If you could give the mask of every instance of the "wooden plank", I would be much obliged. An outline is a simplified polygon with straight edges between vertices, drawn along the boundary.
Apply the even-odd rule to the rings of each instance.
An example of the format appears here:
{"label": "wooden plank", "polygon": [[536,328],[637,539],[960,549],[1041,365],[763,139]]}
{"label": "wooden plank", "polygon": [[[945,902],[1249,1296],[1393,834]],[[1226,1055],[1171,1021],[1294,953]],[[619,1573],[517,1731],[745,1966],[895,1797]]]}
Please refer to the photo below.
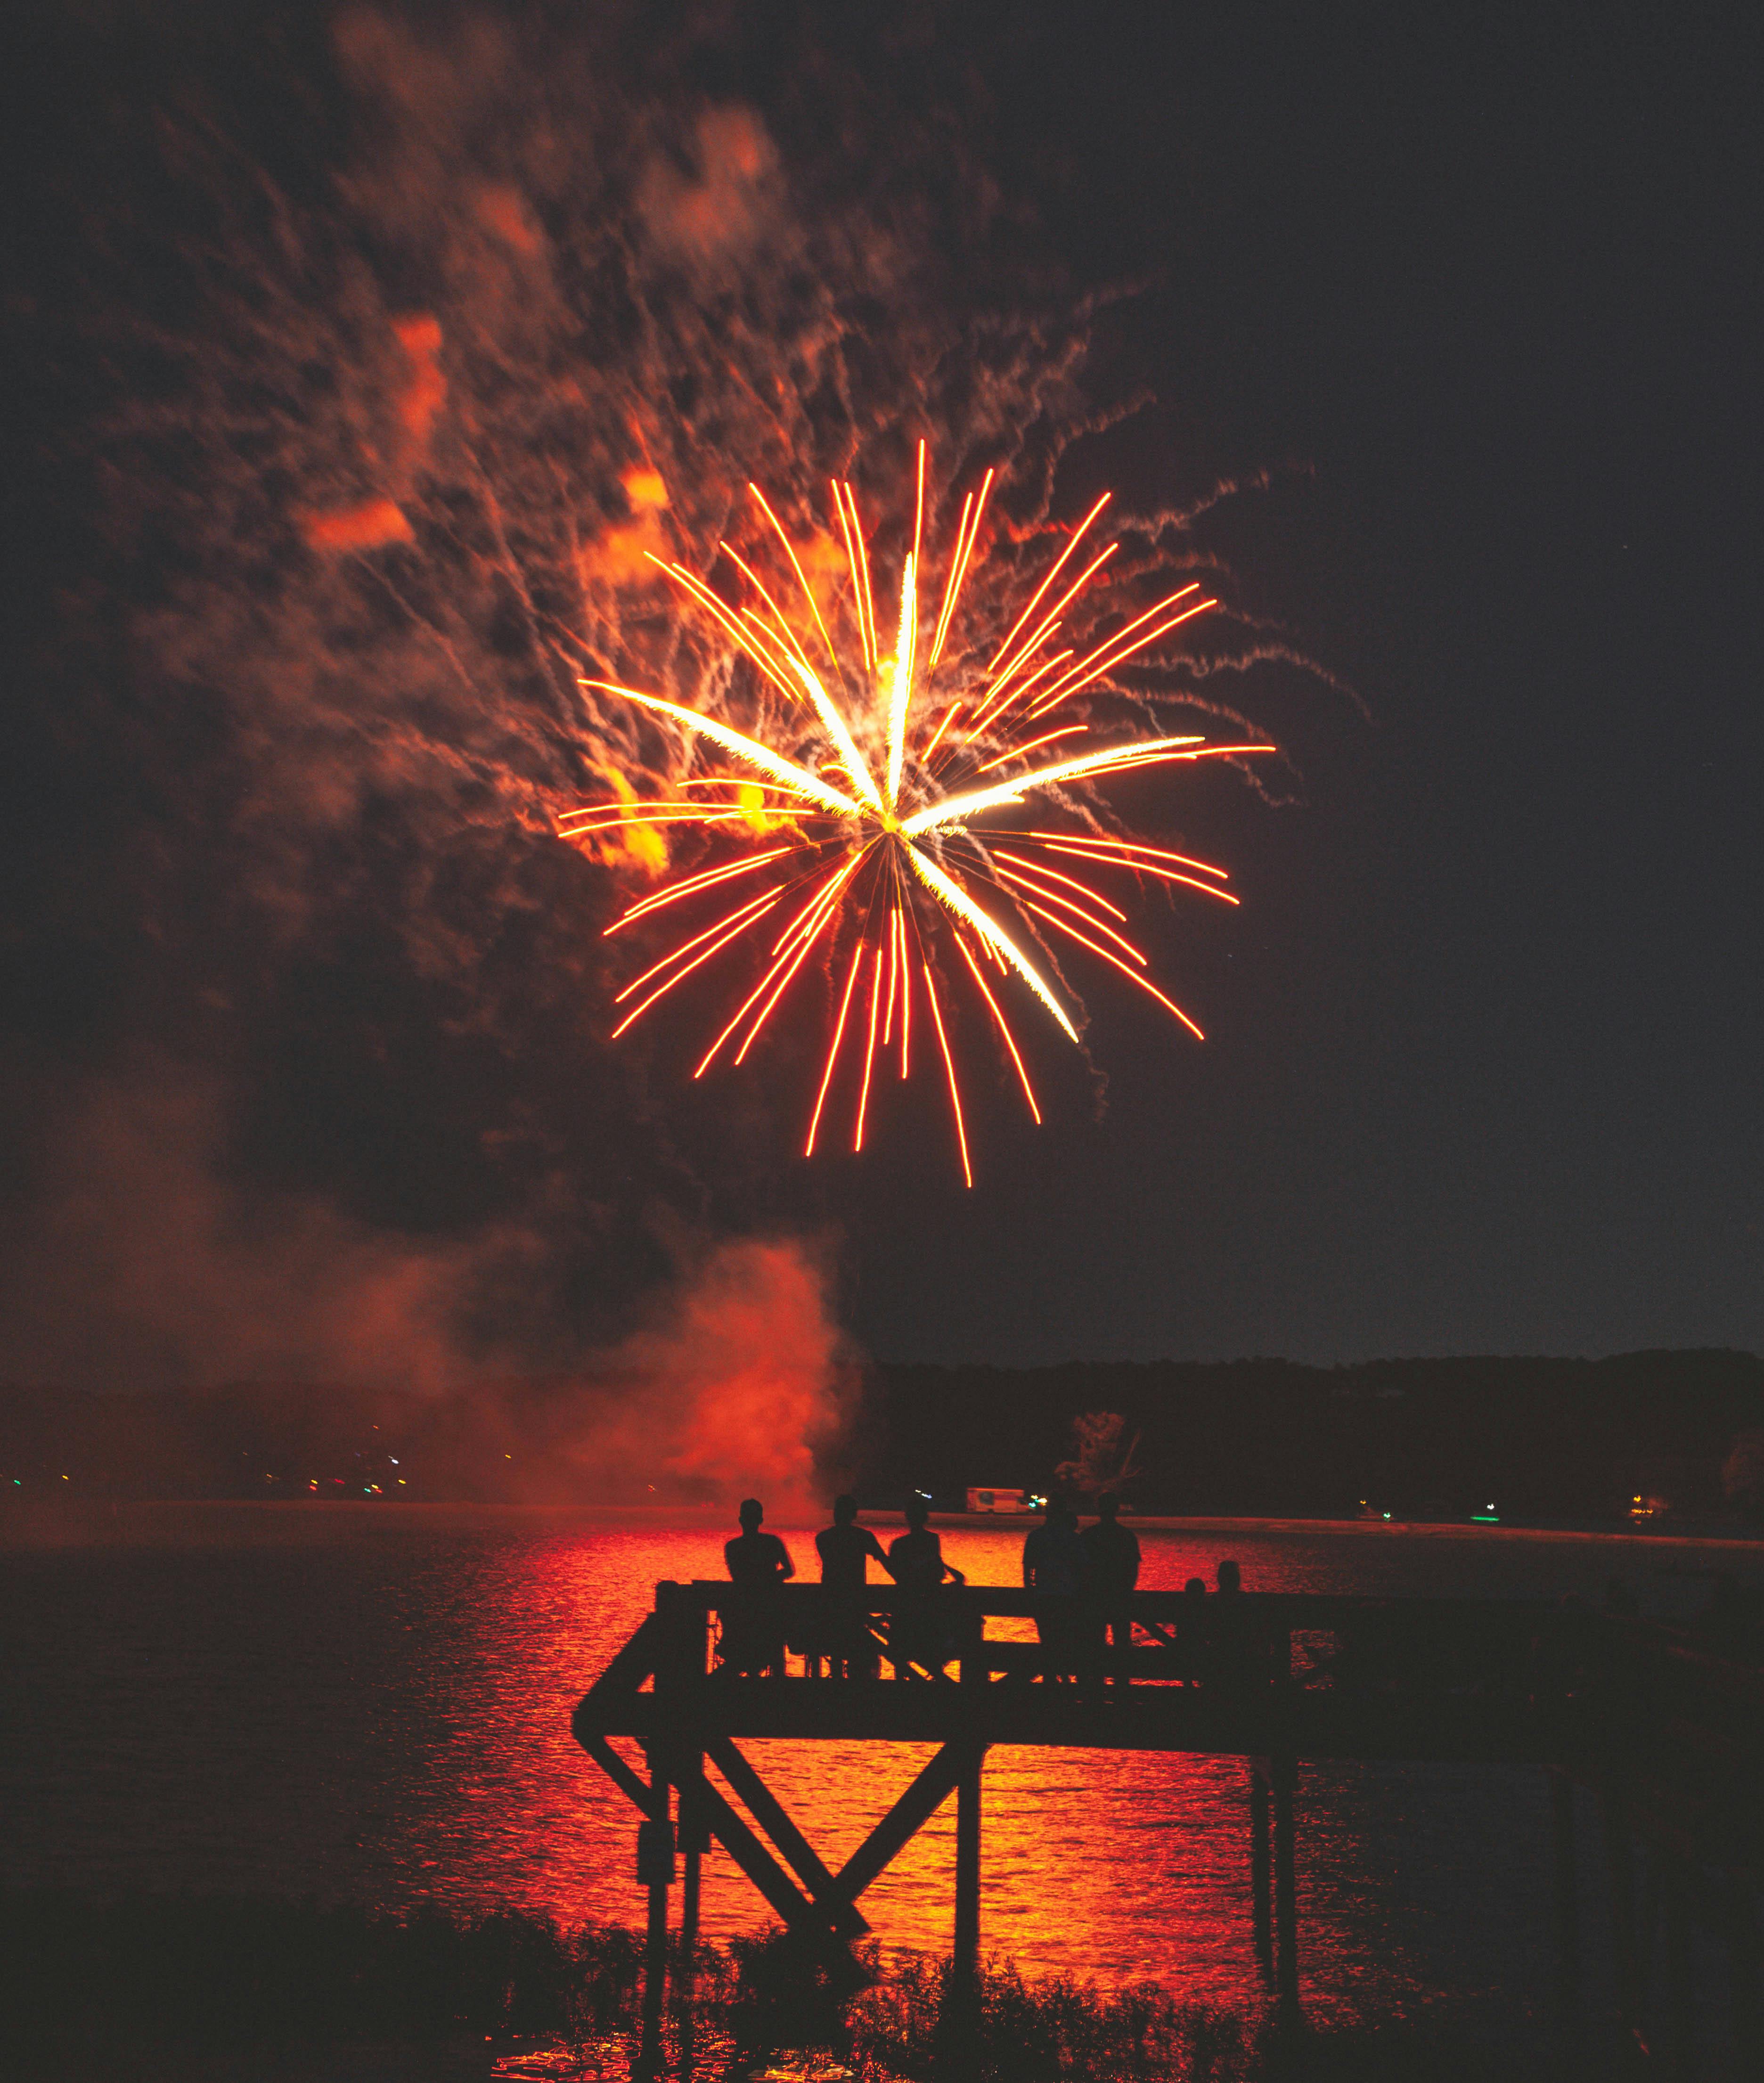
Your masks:
{"label": "wooden plank", "polygon": [[[1252,1631],[1296,1629],[1329,1633],[1340,1623],[1385,1618],[1412,1621],[1420,1638],[1431,1638],[1442,1622],[1500,1641],[1520,1641],[1540,1630],[1584,1632],[1605,1626],[1602,1614],[1567,1614],[1552,1601],[1244,1591],[1222,1603],[1214,1594],[1198,1603],[1184,1593],[1137,1591],[1129,1595],[1128,1611],[1135,1621],[1175,1622],[1213,1613],[1227,1602],[1243,1627]],[[944,1587],[936,1596],[952,1616],[1033,1617],[1040,1608],[1040,1595],[1025,1588],[970,1585]],[[737,1588],[724,1580],[699,1580],[669,1588],[669,1601],[678,1609],[711,1614],[737,1602]],[[882,1618],[917,1603],[912,1595],[872,1585],[852,1603],[857,1612]],[[821,1587],[811,1582],[780,1585],[770,1595],[792,1619],[818,1605]],[[1725,1666],[1704,1655],[1699,1658],[1715,1667],[1743,1671],[1745,1667]],[[1663,1641],[1662,1651],[1676,1646]]]}
{"label": "wooden plank", "polygon": [[847,1899],[853,1901],[880,1875],[897,1854],[956,1788],[961,1776],[983,1753],[985,1746],[959,1740],[946,1743],[918,1775],[836,1876],[837,1884]]}
{"label": "wooden plank", "polygon": [[[662,2072],[663,2054],[661,2029],[666,1984],[669,1920],[669,1884],[665,1879],[652,1879],[648,1884],[641,2042],[633,2076],[645,2078],[659,2077]],[[658,1756],[652,1760],[649,1804],[652,1827],[667,1830],[669,1865],[672,1865],[672,1832],[669,1783]]]}
{"label": "wooden plank", "polygon": [[871,1929],[866,1920],[842,1895],[838,1882],[788,1815],[733,1742],[724,1737],[707,1739],[705,1751],[812,1896],[857,1936]]}
{"label": "wooden plank", "polygon": [[616,1654],[600,1678],[590,1688],[586,1699],[594,1699],[606,1694],[634,1693],[654,1674],[656,1655],[660,1644],[654,1614],[647,1616],[631,1637]]}
{"label": "wooden plank", "polygon": [[981,1776],[984,1752],[976,1748],[960,1772],[956,1787],[958,1805],[956,1864],[956,1891],[952,1956],[956,1974],[971,1986],[977,1976],[981,1926],[980,1899],[981,1861]]}
{"label": "wooden plank", "polygon": [[850,1904],[821,1906],[809,1899],[715,1785],[702,1777],[692,1791],[711,1831],[774,1911],[792,1929],[849,1936]]}
{"label": "wooden plank", "polygon": [[651,1814],[651,1791],[639,1775],[614,1751],[603,1737],[597,1735],[584,1735],[578,1730],[578,1739],[589,1756],[595,1761],[620,1789],[625,1793],[646,1818]]}
{"label": "wooden plank", "polygon": [[1284,1706],[1273,1689],[1136,1685],[1095,1700],[1080,1697],[1077,1688],[1008,1681],[987,1686],[787,1679],[708,1683],[686,1697],[659,1701],[647,1693],[577,1716],[577,1736],[626,1734],[647,1744],[677,1739],[683,1726],[732,1739],[829,1739],[940,1743],[952,1740],[1245,1756],[1284,1750],[1312,1759],[1391,1759],[1546,1764],[1563,1762],[1570,1732],[1561,1716],[1511,1697],[1344,1696],[1294,1691]]}

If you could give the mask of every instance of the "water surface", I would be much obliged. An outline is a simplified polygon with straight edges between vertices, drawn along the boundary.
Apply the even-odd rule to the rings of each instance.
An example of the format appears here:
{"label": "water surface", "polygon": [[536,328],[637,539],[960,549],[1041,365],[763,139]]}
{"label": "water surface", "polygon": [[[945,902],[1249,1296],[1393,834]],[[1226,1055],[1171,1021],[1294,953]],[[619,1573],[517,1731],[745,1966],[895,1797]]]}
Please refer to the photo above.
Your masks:
{"label": "water surface", "polygon": [[[399,1908],[426,1899],[462,1910],[509,1903],[571,1921],[640,1922],[631,1810],[570,1738],[572,1706],[651,1604],[656,1581],[721,1575],[722,1523],[680,1514],[572,1516],[462,1509],[295,1505],[122,1508],[104,1540],[10,1553],[2,1631],[10,1694],[0,1751],[15,1883],[281,1894]],[[1533,2010],[1547,2003],[1552,1971],[1547,1788],[1535,1770],[1321,1764],[1305,1768],[1298,1802],[1302,1977],[1307,2005],[1322,2018],[1392,2018],[1440,2004]],[[1244,1769],[1238,1760],[997,1748],[984,1777],[983,1943],[1035,1971],[1158,1980],[1224,2003],[1254,2003],[1262,1990],[1251,1941]],[[1759,1551],[1728,1544],[1509,1533],[1241,1523],[1143,1532],[1146,1587],[1172,1590],[1232,1553],[1252,1591],[1597,1598],[1620,1574],[1656,1610],[1683,1613],[1705,1595],[1713,1568],[1764,1582]],[[929,1755],[924,1747],[753,1743],[749,1754],[835,1868]],[[885,1946],[947,1950],[952,1900],[952,1802],[866,1894],[862,1906]],[[1019,1582],[1020,1528],[946,1527],[945,1553],[977,1583]],[[713,1937],[764,1925],[770,1912],[724,1854],[706,1860],[704,1928]],[[1583,1877],[1595,1961],[1602,1913],[1590,1827]],[[809,1528],[779,1525],[804,1570],[813,1560]]]}

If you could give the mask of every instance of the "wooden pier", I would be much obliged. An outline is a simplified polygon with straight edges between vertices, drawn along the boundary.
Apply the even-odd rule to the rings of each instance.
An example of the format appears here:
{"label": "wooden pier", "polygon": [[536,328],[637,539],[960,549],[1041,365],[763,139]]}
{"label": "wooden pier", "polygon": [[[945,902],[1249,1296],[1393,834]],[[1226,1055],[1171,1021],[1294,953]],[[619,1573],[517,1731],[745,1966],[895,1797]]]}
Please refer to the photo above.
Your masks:
{"label": "wooden pier", "polygon": [[[1573,1784],[1592,1785],[1602,1803],[1620,2005],[1635,2039],[1671,2046],[1684,2039],[1688,1919],[1717,1921],[1729,1957],[1734,2033],[1760,2051],[1757,1893],[1764,1870],[1764,1671],[1710,1654],[1673,1630],[1571,1606],[1522,1601],[1136,1592],[1103,1612],[1011,1589],[946,1587],[928,1600],[876,1589],[838,1603],[811,1584],[753,1594],[725,1582],[659,1583],[654,1608],[575,1710],[575,1735],[639,1812],[638,1878],[648,1890],[648,2045],[658,2047],[673,1888],[683,1857],[682,1959],[697,1938],[700,1860],[715,1840],[788,1927],[832,1948],[865,1933],[861,1895],[952,1794],[957,1802],[952,1942],[959,1988],[981,1955],[981,1768],[994,1743],[1234,1755],[1244,1758],[1255,1943],[1273,1992],[1294,2009],[1299,1999],[1298,1860],[1293,1797],[1306,1760],[1389,1760],[1532,1764],[1551,1773],[1561,1978],[1572,2001],[1579,1976]],[[829,1867],[739,1747],[746,1739],[935,1743],[935,1753],[838,1872]],[[1028,1621],[1044,1639],[1001,1638],[992,1624]],[[739,1673],[723,1649],[745,1642]],[[616,1739],[636,1745],[635,1764],[613,1747]]]}

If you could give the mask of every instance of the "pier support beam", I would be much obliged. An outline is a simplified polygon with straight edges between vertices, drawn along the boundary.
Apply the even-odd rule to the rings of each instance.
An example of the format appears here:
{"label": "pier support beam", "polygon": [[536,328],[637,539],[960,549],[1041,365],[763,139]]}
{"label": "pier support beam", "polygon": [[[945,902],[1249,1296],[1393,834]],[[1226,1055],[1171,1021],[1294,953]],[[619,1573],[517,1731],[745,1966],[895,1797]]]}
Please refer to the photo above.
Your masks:
{"label": "pier support beam", "polygon": [[635,2074],[645,2079],[660,2076],[664,2060],[661,2029],[666,1985],[669,1887],[673,1877],[674,1857],[670,1785],[660,1756],[652,1756],[648,1812],[639,1827],[639,1879],[648,1887],[648,1899],[642,2036]]}
{"label": "pier support beam", "polygon": [[681,1993],[689,2002],[692,1994],[700,1920],[703,1855],[710,1849],[710,1831],[703,1802],[694,1798],[695,1789],[702,1782],[702,1754],[694,1754],[688,1760],[689,1769],[682,1778],[678,1805],[678,1841],[683,1860],[683,1878],[680,1964]]}
{"label": "pier support beam", "polygon": [[793,1870],[813,1900],[835,1916],[842,1913],[846,1936],[860,1935],[868,1926],[848,1903],[841,1903],[839,1883],[732,1739],[715,1737],[707,1743],[707,1754]]}
{"label": "pier support beam", "polygon": [[981,1851],[981,1775],[984,1752],[976,1749],[964,1766],[957,1783],[956,1883],[953,1954],[956,1973],[972,1986],[977,1978],[980,1935],[980,1892]]}

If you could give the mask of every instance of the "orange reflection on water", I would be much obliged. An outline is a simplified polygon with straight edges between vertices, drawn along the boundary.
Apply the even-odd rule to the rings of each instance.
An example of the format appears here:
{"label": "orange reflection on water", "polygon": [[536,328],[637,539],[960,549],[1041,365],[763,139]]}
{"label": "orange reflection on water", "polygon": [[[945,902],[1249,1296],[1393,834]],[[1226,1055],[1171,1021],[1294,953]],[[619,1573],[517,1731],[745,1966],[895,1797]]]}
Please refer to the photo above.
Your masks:
{"label": "orange reflection on water", "polygon": [[[656,1581],[720,1576],[727,1525],[711,1515],[305,1506],[142,1506],[120,1520],[108,1544],[11,1558],[17,1595],[0,1603],[0,1641],[12,1683],[0,1744],[11,1878],[21,1886],[283,1895],[403,1910],[426,1899],[472,1913],[510,1903],[576,1923],[641,1924],[632,1810],[571,1737],[575,1703],[652,1607]],[[1176,1991],[1249,2005],[1262,1989],[1251,1941],[1244,1766],[1234,1759],[998,1747],[984,1771],[983,1945],[1033,1971],[1060,1970],[1117,1983],[1150,1976]],[[1301,1983],[1314,2017],[1393,2016],[1447,1992],[1529,2007],[1550,2000],[1553,1937],[1549,1794],[1535,1769],[1306,1764],[1298,1798]],[[1705,1595],[1711,1564],[1757,1577],[1758,1557],[1637,1535],[1599,1540],[1512,1530],[1238,1524],[1226,1529],[1142,1531],[1147,1588],[1173,1589],[1233,1554],[1252,1591],[1597,1599],[1612,1574],[1626,1575],[1654,1609]],[[753,1743],[752,1760],[831,1865],[853,1849],[927,1755],[923,1747]],[[947,1951],[952,1920],[953,1815],[939,1815],[861,1899],[884,1946]],[[767,1925],[767,1908],[720,1850],[705,1862],[705,1930],[713,1938]],[[1021,1527],[944,1527],[947,1554],[979,1584],[1019,1581]],[[1588,1902],[1595,1902],[1597,1832],[1589,1815],[1582,1831]],[[814,1574],[809,1528],[779,1525],[805,1575]]]}
{"label": "orange reflection on water", "polygon": [[[399,1834],[425,1847],[423,1877],[437,1896],[464,1907],[509,1899],[576,1921],[640,1923],[644,1900],[635,1878],[635,1811],[575,1745],[568,1725],[573,1705],[652,1605],[655,1582],[722,1576],[723,1524],[633,1518],[503,1552],[462,1623],[454,1731],[445,1768],[424,1775]],[[983,1776],[982,1946],[1033,1971],[1160,1981],[1222,2003],[1256,2001],[1264,1988],[1253,1946],[1246,1768],[1240,1759],[1007,1746],[990,1752]],[[743,1750],[831,1868],[838,1869],[932,1752],[926,1745],[754,1741]],[[942,1953],[951,1945],[955,1807],[952,1798],[863,1895],[859,1904],[885,1948]],[[1358,1839],[1324,1821],[1307,1844],[1331,1861],[1331,1889],[1306,1891],[1305,1951],[1310,1979],[1350,1981],[1370,1936],[1340,1903],[1357,1904],[1366,1878]],[[703,1931],[713,1939],[763,1927],[770,1912],[720,1848],[703,1861]],[[943,1532],[945,1554],[976,1583],[1019,1582],[1022,1529],[954,1527]],[[1225,1547],[1217,1538],[1146,1533],[1145,1587],[1167,1590],[1213,1570]],[[1319,1589],[1330,1574],[1290,1553],[1278,1570],[1246,1568],[1257,1589]],[[815,1575],[812,1529],[779,1526],[804,1576]],[[1378,1964],[1382,1994],[1406,1979],[1399,1947],[1383,1942]]]}

